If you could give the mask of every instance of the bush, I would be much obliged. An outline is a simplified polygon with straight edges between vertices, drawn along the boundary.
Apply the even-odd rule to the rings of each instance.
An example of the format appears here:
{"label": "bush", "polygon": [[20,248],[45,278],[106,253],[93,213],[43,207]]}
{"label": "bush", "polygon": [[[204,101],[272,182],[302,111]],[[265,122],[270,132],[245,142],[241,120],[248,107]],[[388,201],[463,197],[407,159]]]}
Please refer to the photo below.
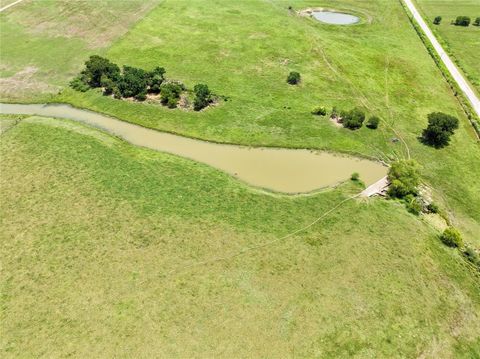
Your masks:
{"label": "bush", "polygon": [[166,72],[164,68],[162,67],[156,67],[155,69],[147,73],[147,84],[149,88],[148,91],[154,93],[158,93],[160,92],[160,88],[164,80],[165,80],[164,75]]}
{"label": "bush", "polygon": [[450,247],[459,247],[463,246],[463,241],[459,232],[456,228],[452,227],[447,227],[444,231],[440,237],[443,243]]}
{"label": "bush", "polygon": [[477,17],[474,22],[475,27],[476,26],[480,26],[480,17]]}
{"label": "bush", "polygon": [[70,87],[77,91],[84,92],[88,91],[90,88],[86,80],[85,76],[81,75],[80,75],[76,77],[70,82]]}
{"label": "bush", "polygon": [[315,108],[314,108],[311,113],[314,115],[325,116],[327,113],[327,111],[325,107],[323,106],[319,106]]}
{"label": "bush", "polygon": [[429,203],[426,208],[429,213],[433,213],[435,214],[440,212],[440,209],[438,205],[432,202],[433,203]]}
{"label": "bush", "polygon": [[418,215],[422,212],[423,208],[421,201],[416,197],[411,194],[408,194],[404,199],[407,210],[409,212],[413,214]]}
{"label": "bush", "polygon": [[422,135],[422,142],[433,147],[438,148],[444,147],[448,144],[450,140],[450,136],[454,134],[454,130],[458,128],[459,122],[456,117],[439,112],[437,112],[428,114],[428,124],[427,128],[423,130]]}
{"label": "bush", "polygon": [[138,101],[145,101],[147,97],[147,91],[145,91],[147,90],[143,91],[135,95],[134,98]]}
{"label": "bush", "polygon": [[301,78],[300,73],[293,71],[291,72],[290,72],[287,78],[287,82],[292,85],[298,84],[299,83]]}
{"label": "bush", "polygon": [[184,88],[182,84],[173,82],[168,82],[170,83],[165,83],[161,85],[161,100],[162,104],[166,105],[170,108],[175,108],[177,105],[181,93]]}
{"label": "bush", "polygon": [[112,79],[111,79],[107,77],[104,75],[102,75],[101,80],[101,87],[105,88],[104,89],[104,95],[111,95],[113,92],[113,88],[118,86],[116,84]]}
{"label": "bush", "polygon": [[361,110],[357,108],[355,108],[349,111],[343,111],[340,115],[342,119],[343,128],[344,127],[353,130],[355,130],[361,128],[363,123],[365,119],[365,113]]}
{"label": "bush", "polygon": [[337,118],[339,114],[338,113],[337,107],[336,106],[332,107],[332,108],[330,117],[333,118]]}
{"label": "bush", "polygon": [[358,181],[360,177],[359,173],[357,172],[355,172],[351,174],[351,180],[354,181]]}
{"label": "bush", "polygon": [[403,198],[409,195],[417,196],[418,192],[417,188],[420,183],[419,166],[417,162],[413,160],[399,160],[401,161],[394,162],[390,168],[388,174],[388,180],[390,184],[388,191],[389,196],[393,198]]}
{"label": "bush", "polygon": [[112,91],[113,95],[114,98],[117,99],[121,99],[122,97],[122,95],[120,91],[117,86],[115,86]]}
{"label": "bush", "polygon": [[466,247],[465,251],[463,253],[464,255],[471,263],[480,267],[480,258],[479,254],[475,252],[475,250],[470,247]]}
{"label": "bush", "polygon": [[194,111],[198,111],[208,106],[211,101],[211,93],[207,85],[203,84],[197,84],[194,88],[195,97],[194,102]]}
{"label": "bush", "polygon": [[470,17],[466,16],[458,16],[456,19],[454,24],[457,26],[463,26],[468,27],[471,21]]}
{"label": "bush", "polygon": [[370,117],[366,124],[366,128],[367,127],[371,129],[377,129],[379,124],[380,120],[377,116],[374,116]]}
{"label": "bush", "polygon": [[436,16],[433,22],[433,24],[438,25],[441,23],[442,17],[440,16]]}

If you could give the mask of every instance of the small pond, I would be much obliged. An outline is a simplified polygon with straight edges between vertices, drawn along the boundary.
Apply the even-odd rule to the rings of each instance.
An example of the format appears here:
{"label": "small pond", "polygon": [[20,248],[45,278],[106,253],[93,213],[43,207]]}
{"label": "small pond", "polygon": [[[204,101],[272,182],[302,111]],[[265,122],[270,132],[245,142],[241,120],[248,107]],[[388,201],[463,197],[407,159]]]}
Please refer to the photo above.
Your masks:
{"label": "small pond", "polygon": [[356,16],[348,14],[338,12],[326,11],[313,11],[312,16],[317,20],[324,23],[338,25],[349,25],[357,23],[360,21],[360,18]]}

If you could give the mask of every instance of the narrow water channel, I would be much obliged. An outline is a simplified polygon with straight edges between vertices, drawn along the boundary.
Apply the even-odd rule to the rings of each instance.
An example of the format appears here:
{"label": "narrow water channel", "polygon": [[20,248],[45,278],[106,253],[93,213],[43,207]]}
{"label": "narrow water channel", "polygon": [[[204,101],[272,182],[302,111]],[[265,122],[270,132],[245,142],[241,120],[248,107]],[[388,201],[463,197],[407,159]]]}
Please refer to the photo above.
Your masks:
{"label": "narrow water channel", "polygon": [[74,108],[68,105],[16,104],[0,104],[0,113],[5,114],[39,115],[49,117],[64,118],[76,121],[105,130],[135,145],[173,154],[204,163],[226,172],[251,185],[275,191],[287,193],[305,193],[324,187],[331,186],[348,179],[353,172],[358,172],[367,186],[375,182],[386,175],[387,169],[382,164],[372,161],[348,156],[336,155],[328,152],[290,149],[264,148],[219,144],[183,137],[146,128],[89,111]]}

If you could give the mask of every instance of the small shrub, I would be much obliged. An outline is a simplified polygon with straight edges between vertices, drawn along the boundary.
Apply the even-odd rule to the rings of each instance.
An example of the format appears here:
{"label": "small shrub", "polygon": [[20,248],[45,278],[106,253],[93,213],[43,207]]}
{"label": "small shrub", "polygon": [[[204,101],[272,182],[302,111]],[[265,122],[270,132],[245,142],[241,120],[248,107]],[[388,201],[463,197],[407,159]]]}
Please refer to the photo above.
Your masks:
{"label": "small shrub", "polygon": [[334,106],[331,111],[331,118],[335,118],[338,117],[338,111],[336,106]]}
{"label": "small shrub", "polygon": [[90,88],[90,87],[86,81],[84,76],[81,75],[76,77],[70,82],[70,87],[75,90],[77,91],[84,92],[88,91]]}
{"label": "small shrub", "polygon": [[475,250],[470,247],[466,247],[465,251],[463,253],[464,255],[471,263],[480,267],[480,258],[479,254],[475,252]]}
{"label": "small shrub", "polygon": [[355,172],[351,174],[351,178],[349,178],[353,181],[359,181],[360,177],[360,176],[358,172]]}
{"label": "small shrub", "polygon": [[287,78],[287,83],[292,84],[290,85],[295,85],[299,83],[301,78],[300,73],[298,72],[293,71],[291,72],[290,72]]}
{"label": "small shrub", "polygon": [[460,247],[463,245],[463,241],[461,235],[457,229],[453,227],[449,227],[444,230],[444,231],[440,237],[443,243],[450,247]]}
{"label": "small shrub", "polygon": [[161,85],[161,103],[171,108],[176,108],[180,95],[184,88],[183,84],[174,82],[169,82]]}
{"label": "small shrub", "polygon": [[377,129],[380,122],[380,120],[377,116],[373,116],[371,117],[370,117],[366,124],[366,127],[372,129]]}
{"label": "small shrub", "polygon": [[393,163],[391,166],[388,173],[388,180],[390,184],[388,191],[389,196],[393,198],[403,198],[409,195],[417,196],[418,192],[418,186],[420,183],[419,166],[417,162],[413,160],[401,160]]}
{"label": "small shrub", "polygon": [[477,17],[474,22],[473,24],[476,26],[480,26],[480,17]]}
{"label": "small shrub", "polygon": [[135,95],[134,98],[138,101],[145,101],[147,97],[147,91],[145,90]]}
{"label": "small shrub", "polygon": [[361,128],[365,119],[365,113],[361,110],[357,108],[355,108],[349,111],[345,111],[341,112],[340,116],[342,117],[342,121],[343,127],[353,130],[355,130]]}
{"label": "small shrub", "polygon": [[179,100],[179,98],[173,97],[169,97],[166,102],[167,107],[171,109],[176,108]]}
{"label": "small shrub", "polygon": [[432,202],[428,204],[426,208],[429,213],[433,213],[435,214],[440,212],[440,208],[439,207],[436,203]]}
{"label": "small shrub", "polygon": [[323,106],[319,106],[315,108],[311,112],[313,115],[324,116],[327,114],[327,111],[325,107]]}
{"label": "small shrub", "polygon": [[471,19],[470,17],[466,16],[458,16],[456,19],[454,24],[457,26],[463,26],[467,27],[470,25]]}
{"label": "small shrub", "polygon": [[433,24],[438,25],[441,23],[442,19],[442,17],[440,16],[436,16],[433,22]]}
{"label": "small shrub", "polygon": [[194,88],[195,97],[194,102],[194,111],[198,111],[208,106],[212,100],[211,99],[211,93],[207,85],[203,84],[197,84]]}
{"label": "small shrub", "polygon": [[148,91],[152,93],[158,93],[160,92],[160,88],[165,78],[164,79],[165,69],[162,67],[156,67],[155,69],[147,73],[147,79]]}
{"label": "small shrub", "polygon": [[122,95],[120,91],[117,86],[115,86],[112,91],[113,95],[114,98],[117,99],[121,99],[122,97]]}
{"label": "small shrub", "polygon": [[113,92],[113,88],[117,86],[116,85],[115,82],[111,79],[104,75],[102,75],[101,80],[101,87],[105,88],[104,89],[104,95],[111,95]]}
{"label": "small shrub", "polygon": [[411,194],[408,194],[404,199],[407,210],[409,212],[413,214],[418,215],[422,212],[423,208],[421,201],[416,197]]}

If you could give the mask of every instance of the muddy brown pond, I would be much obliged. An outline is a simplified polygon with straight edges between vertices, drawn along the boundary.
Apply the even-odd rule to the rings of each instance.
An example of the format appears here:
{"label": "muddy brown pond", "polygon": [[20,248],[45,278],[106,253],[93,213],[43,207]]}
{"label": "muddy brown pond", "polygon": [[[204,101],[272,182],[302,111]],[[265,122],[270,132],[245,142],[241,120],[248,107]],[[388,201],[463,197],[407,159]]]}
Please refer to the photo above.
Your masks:
{"label": "muddy brown pond", "polygon": [[287,193],[306,193],[323,187],[332,186],[348,179],[353,172],[358,172],[367,186],[386,176],[387,168],[378,162],[348,156],[336,155],[328,152],[304,150],[250,147],[215,143],[183,137],[146,128],[93,112],[74,108],[68,105],[16,104],[0,104],[0,113],[7,114],[39,115],[49,117],[64,118],[76,121],[105,130],[135,145],[173,154],[204,163],[226,172],[251,185],[275,191]]}

